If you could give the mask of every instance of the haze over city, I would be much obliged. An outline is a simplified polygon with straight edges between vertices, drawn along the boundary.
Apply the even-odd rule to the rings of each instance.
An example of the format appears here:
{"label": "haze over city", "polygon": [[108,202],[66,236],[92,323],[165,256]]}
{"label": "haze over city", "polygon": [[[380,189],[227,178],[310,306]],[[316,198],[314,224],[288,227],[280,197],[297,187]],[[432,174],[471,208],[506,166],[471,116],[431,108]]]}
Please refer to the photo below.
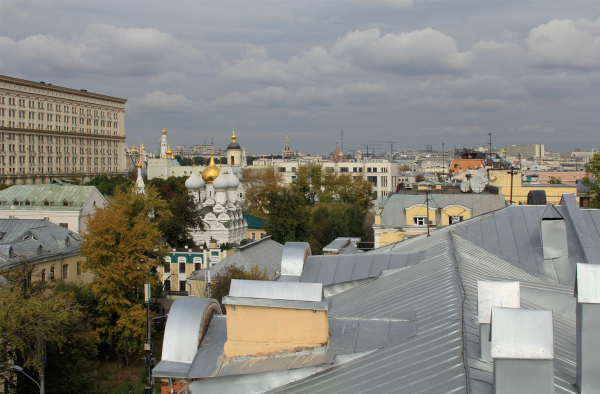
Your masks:
{"label": "haze over city", "polygon": [[225,2],[96,2],[36,1],[18,2],[5,0],[1,2],[0,74],[129,99],[125,126],[128,146],[141,140],[149,149],[157,149],[161,129],[166,126],[171,144],[190,146],[214,138],[216,148],[226,148],[233,127],[250,154],[280,153],[288,132],[292,149],[321,155],[333,150],[343,124],[346,149],[381,140],[401,141],[395,149],[422,148],[432,142],[434,149],[484,145],[491,131],[495,146],[543,142],[548,150],[586,149],[597,137],[600,66],[600,2],[433,2],[429,1]]}

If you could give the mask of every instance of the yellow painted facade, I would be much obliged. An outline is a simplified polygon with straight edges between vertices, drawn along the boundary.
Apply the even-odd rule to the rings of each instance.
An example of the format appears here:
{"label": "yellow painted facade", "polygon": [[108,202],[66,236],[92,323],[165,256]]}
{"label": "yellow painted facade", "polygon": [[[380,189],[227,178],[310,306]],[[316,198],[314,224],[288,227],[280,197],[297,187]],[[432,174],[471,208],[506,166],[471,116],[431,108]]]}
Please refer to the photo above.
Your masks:
{"label": "yellow painted facade", "polygon": [[[576,185],[566,185],[532,184],[522,183],[522,175],[520,171],[513,175],[512,200],[514,204],[523,205],[527,205],[527,197],[530,191],[537,190],[543,190],[546,194],[547,203],[559,204],[564,193],[574,193],[577,199],[577,189]],[[505,195],[509,201],[511,193],[511,175],[505,170],[489,170],[490,185],[495,186],[499,188],[499,193]]]}
{"label": "yellow painted facade", "polygon": [[[433,207],[429,207],[429,211],[425,204],[416,205],[406,208],[406,226],[414,226],[414,217],[427,217],[431,221],[435,221],[436,217],[436,209]],[[426,222],[424,226],[426,227]]]}
{"label": "yellow painted facade", "polygon": [[261,239],[266,236],[266,231],[262,229],[247,229],[246,234],[246,239],[257,240]]}
{"label": "yellow painted facade", "polygon": [[32,281],[37,281],[41,280],[50,281],[52,277],[55,279],[64,279],[69,282],[73,282],[92,283],[94,276],[89,270],[84,270],[83,267],[84,257],[78,255],[76,256],[66,257],[40,263],[36,263],[32,276]]}
{"label": "yellow painted facade", "polygon": [[327,343],[329,335],[328,318],[326,311],[318,310],[318,311],[299,309],[273,308],[250,306],[239,306],[225,305],[227,313],[227,341],[224,347],[224,356],[230,358],[270,355],[293,352],[298,350],[318,347]]}
{"label": "yellow painted facade", "polygon": [[462,216],[463,220],[469,220],[472,216],[472,210],[466,207],[459,205],[449,205],[442,209],[441,212],[442,226],[446,226],[450,224],[450,217]]}

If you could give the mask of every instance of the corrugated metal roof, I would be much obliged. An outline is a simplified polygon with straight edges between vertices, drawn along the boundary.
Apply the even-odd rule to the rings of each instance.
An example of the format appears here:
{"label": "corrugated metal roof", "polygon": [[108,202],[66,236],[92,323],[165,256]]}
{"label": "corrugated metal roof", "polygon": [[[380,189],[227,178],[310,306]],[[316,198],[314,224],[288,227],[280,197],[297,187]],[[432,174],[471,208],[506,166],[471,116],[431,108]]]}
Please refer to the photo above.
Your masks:
{"label": "corrugated metal roof", "polygon": [[13,250],[13,257],[9,259],[8,256],[0,256],[0,266],[8,266],[16,263],[20,261],[24,258],[31,262],[53,258],[58,255],[71,255],[79,253],[80,242],[80,238],[78,234],[71,231],[58,225],[45,220],[29,219],[0,219],[0,234],[5,233],[0,240],[0,245],[7,246],[11,246]]}
{"label": "corrugated metal roof", "polygon": [[275,278],[281,270],[281,262],[284,246],[268,237],[244,246],[240,248],[237,252],[211,267],[211,275],[213,276],[221,269],[230,265],[235,265],[246,270],[250,269],[253,266],[257,266],[262,270],[266,268],[271,279]]}
{"label": "corrugated metal roof", "polygon": [[[95,186],[81,186],[54,184],[40,184],[38,185],[14,185],[4,190],[0,191],[0,200],[2,204],[2,209],[11,209],[11,205],[15,205],[15,210],[35,210],[39,209],[48,210],[59,210],[63,211],[76,210],[80,210],[84,203],[89,199],[93,192],[97,190]],[[19,205],[13,204],[15,200],[19,200]],[[43,205],[46,200],[50,205]],[[98,192],[100,199],[104,197]],[[29,201],[30,205],[26,205],[26,201]],[[68,205],[62,203],[66,201]]]}

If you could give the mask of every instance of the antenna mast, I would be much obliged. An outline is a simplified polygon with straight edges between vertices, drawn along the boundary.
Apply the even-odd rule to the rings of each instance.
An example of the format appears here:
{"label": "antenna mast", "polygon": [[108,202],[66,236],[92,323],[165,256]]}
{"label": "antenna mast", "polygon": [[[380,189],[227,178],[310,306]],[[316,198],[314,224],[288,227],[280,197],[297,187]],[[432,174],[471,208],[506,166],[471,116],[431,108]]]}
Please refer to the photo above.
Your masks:
{"label": "antenna mast", "polygon": [[341,117],[341,150],[345,155],[344,146],[343,129],[343,117]]}

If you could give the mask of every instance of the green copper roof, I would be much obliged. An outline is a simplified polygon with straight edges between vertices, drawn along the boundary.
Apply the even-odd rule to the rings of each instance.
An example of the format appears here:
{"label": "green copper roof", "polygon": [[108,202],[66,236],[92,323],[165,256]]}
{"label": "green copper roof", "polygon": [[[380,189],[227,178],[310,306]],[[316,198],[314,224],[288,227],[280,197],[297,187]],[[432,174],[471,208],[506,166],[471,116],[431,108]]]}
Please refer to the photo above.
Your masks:
{"label": "green copper roof", "polygon": [[[52,184],[42,184],[38,185],[14,185],[4,190],[0,191],[0,197],[1,209],[9,209],[13,204],[16,210],[37,210],[41,209],[46,210],[80,210],[85,203],[96,188],[93,186],[83,186]],[[15,204],[15,199],[19,204]]]}
{"label": "green copper roof", "polygon": [[266,220],[264,219],[259,218],[255,216],[249,215],[243,215],[245,220],[248,224],[248,229],[263,229],[266,222]]}

